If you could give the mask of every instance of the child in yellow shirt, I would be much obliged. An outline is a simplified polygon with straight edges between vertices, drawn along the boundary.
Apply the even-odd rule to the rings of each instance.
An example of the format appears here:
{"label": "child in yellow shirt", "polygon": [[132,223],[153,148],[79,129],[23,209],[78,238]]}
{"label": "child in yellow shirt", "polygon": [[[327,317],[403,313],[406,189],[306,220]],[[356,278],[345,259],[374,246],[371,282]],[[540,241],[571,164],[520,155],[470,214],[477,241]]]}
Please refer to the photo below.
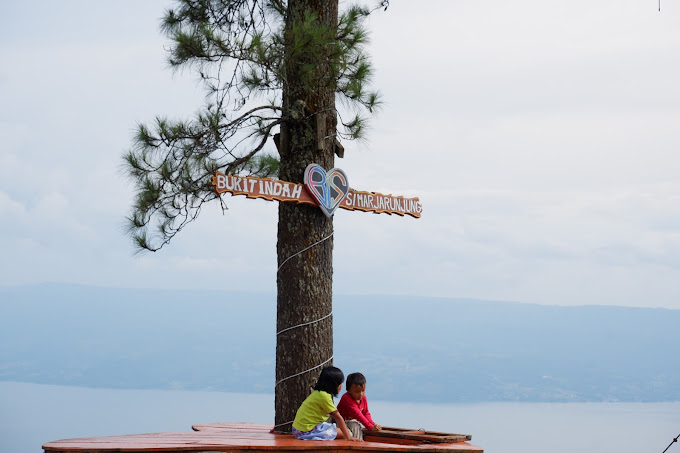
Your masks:
{"label": "child in yellow shirt", "polygon": [[[340,392],[344,379],[344,375],[340,369],[332,366],[323,368],[313,392],[303,402],[297,412],[293,423],[292,432],[296,438],[306,440],[324,440],[345,439],[355,441],[360,441],[360,439],[353,437],[349,431],[342,417],[335,406],[332,398]],[[329,415],[333,417],[341,433],[339,434],[335,425],[327,422]]]}

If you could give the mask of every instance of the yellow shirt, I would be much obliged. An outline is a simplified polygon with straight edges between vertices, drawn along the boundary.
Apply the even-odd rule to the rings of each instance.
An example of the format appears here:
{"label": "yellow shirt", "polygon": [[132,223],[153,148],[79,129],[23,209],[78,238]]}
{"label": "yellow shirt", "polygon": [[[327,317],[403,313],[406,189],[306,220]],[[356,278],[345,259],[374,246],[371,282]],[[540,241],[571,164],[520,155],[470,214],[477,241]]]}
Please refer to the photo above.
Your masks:
{"label": "yellow shirt", "polygon": [[297,411],[293,426],[297,430],[306,432],[311,430],[318,424],[327,420],[330,413],[337,410],[333,402],[332,397],[328,392],[315,390],[306,398]]}

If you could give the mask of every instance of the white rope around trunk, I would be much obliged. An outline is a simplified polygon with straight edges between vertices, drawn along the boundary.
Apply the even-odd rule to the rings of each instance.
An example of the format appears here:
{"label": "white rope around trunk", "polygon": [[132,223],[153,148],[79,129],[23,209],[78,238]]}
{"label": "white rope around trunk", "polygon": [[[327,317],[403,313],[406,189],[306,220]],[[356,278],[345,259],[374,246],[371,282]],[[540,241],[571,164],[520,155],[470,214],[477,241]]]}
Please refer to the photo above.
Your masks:
{"label": "white rope around trunk", "polygon": [[[312,371],[325,365],[333,360],[333,354],[329,359],[313,367],[308,369],[281,379],[275,383],[275,389],[281,383],[287,380],[304,374],[308,372]],[[295,325],[281,330],[277,332],[277,336],[285,332],[301,327],[319,322],[332,316],[333,313],[331,309],[331,312],[324,316],[315,320]],[[331,234],[285,259],[278,267],[277,272],[282,268],[284,264],[294,257],[331,238],[334,233],[332,232]],[[274,428],[292,423],[293,420],[287,422],[275,425]]]}

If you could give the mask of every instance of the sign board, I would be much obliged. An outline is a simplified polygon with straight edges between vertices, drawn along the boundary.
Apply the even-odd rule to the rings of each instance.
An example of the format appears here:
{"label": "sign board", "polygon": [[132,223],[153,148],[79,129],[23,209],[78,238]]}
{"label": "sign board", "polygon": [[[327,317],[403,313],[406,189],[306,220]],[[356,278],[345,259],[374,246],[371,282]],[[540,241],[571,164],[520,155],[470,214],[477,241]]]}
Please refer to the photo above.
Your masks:
{"label": "sign board", "polygon": [[365,191],[358,191],[349,187],[346,174],[340,169],[333,169],[328,172],[316,164],[312,164],[305,170],[305,179],[306,185],[265,178],[247,177],[235,175],[228,175],[217,171],[211,179],[211,183],[218,194],[227,193],[234,195],[243,195],[249,198],[261,198],[272,201],[291,202],[319,206],[329,218],[337,208],[367,212],[394,214],[402,216],[407,215],[417,218],[421,218],[422,206],[418,197],[409,198]]}

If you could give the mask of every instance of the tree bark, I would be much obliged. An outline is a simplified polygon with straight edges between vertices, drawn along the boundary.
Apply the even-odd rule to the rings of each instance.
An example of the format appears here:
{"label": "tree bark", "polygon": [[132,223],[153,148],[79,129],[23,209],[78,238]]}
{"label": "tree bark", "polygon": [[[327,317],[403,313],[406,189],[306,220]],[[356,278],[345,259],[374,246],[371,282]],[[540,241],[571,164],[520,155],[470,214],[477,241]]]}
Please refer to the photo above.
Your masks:
{"label": "tree bark", "polygon": [[[277,273],[277,335],[276,352],[275,431],[289,432],[298,407],[309,394],[323,366],[332,364],[333,344],[332,313],[333,236],[333,221],[317,207],[288,203],[279,203],[277,254],[279,269]],[[335,108],[335,86],[330,77],[329,58],[321,51],[305,52],[300,56],[292,51],[292,28],[296,21],[301,21],[307,12],[314,12],[319,23],[334,28],[338,20],[338,0],[289,0],[286,24],[285,76],[283,94],[283,122],[281,126],[279,178],[286,181],[302,183],[305,168],[311,163],[316,163],[328,170],[334,167],[333,139],[337,124]],[[315,78],[304,71],[310,64],[317,68]],[[318,136],[331,138],[323,140],[319,151]]]}

